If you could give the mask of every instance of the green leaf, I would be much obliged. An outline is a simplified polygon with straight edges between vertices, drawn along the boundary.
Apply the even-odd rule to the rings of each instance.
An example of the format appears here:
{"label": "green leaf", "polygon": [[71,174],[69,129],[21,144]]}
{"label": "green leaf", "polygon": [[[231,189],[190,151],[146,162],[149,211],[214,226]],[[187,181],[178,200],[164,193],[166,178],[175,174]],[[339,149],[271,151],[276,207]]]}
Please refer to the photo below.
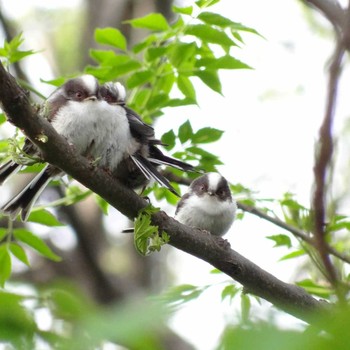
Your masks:
{"label": "green leaf", "polygon": [[143,28],[151,30],[162,31],[169,29],[169,26],[164,16],[158,13],[152,13],[142,17],[125,21],[125,23],[130,23],[133,27],[138,28]]}
{"label": "green leaf", "polygon": [[295,251],[284,256],[280,259],[278,260],[281,261],[291,259],[305,255],[307,253],[302,249]]}
{"label": "green leaf", "polygon": [[32,308],[24,303],[23,302],[24,298],[21,296],[16,294],[4,292],[0,292],[0,327],[1,347],[9,349],[33,349],[38,347],[34,345],[34,341],[33,339],[35,336],[34,332],[38,330],[33,318],[34,313]]}
{"label": "green leaf", "polygon": [[113,50],[102,50],[92,49],[88,52],[90,53],[90,57],[94,59],[97,62],[102,65],[107,65],[114,64],[118,56]]}
{"label": "green leaf", "polygon": [[137,54],[147,48],[147,49],[156,43],[158,39],[156,35],[154,34],[150,34],[152,35],[147,36],[144,40],[134,45],[132,49],[133,53]]}
{"label": "green leaf", "polygon": [[278,234],[278,235],[267,236],[266,238],[267,238],[274,241],[275,243],[274,247],[285,246],[286,246],[289,248],[292,246],[290,237],[286,235],[282,234]]}
{"label": "green leaf", "polygon": [[128,78],[126,84],[129,89],[131,89],[137,86],[150,82],[150,81],[154,75],[154,72],[153,72],[149,70],[145,70],[147,71],[142,71],[134,73]]}
{"label": "green leaf", "polygon": [[28,261],[27,255],[24,249],[19,245],[15,243],[10,243],[10,250],[13,255],[19,260],[23,263],[28,266],[30,266],[29,259]]}
{"label": "green leaf", "polygon": [[0,114],[0,125],[4,124],[7,120],[5,114],[1,113]]}
{"label": "green leaf", "polygon": [[[207,24],[214,25],[224,28],[231,28],[233,34],[238,31],[243,31],[252,33],[261,36],[255,29],[245,26],[243,24],[231,21],[231,20],[219,14],[210,12],[201,12],[197,18]],[[238,40],[242,41],[241,39]]]}
{"label": "green leaf", "polygon": [[207,69],[211,69],[215,70],[222,69],[251,69],[251,67],[229,55],[227,55],[217,58],[205,58],[197,60],[195,66],[198,67],[204,67]]}
{"label": "green leaf", "polygon": [[217,159],[219,157],[207,151],[200,147],[194,146],[192,146],[187,148],[186,147],[186,151],[193,154],[198,155],[200,155],[203,159],[207,159],[210,162],[218,165],[223,163]]}
{"label": "green leaf", "polygon": [[70,185],[70,186],[66,188],[66,194],[63,198],[58,200],[59,205],[70,205],[78,202],[83,200],[92,194],[92,191],[90,190],[83,189],[79,186],[74,185]]}
{"label": "green leaf", "polygon": [[205,288],[203,288],[189,284],[185,284],[177,286],[171,288],[164,293],[160,296],[160,299],[168,304],[178,305],[183,304],[196,299],[198,298]]}
{"label": "green leaf", "polygon": [[126,50],[126,39],[124,35],[117,29],[115,28],[108,27],[106,28],[97,28],[95,31],[95,39],[98,43],[103,44],[110,45],[117,48],[124,50]]}
{"label": "green leaf", "polygon": [[115,55],[113,62],[109,62],[106,66],[95,67],[91,66],[86,67],[85,72],[93,75],[99,79],[104,82],[114,80],[119,77],[127,73],[135,70],[141,67],[141,63],[140,62],[129,57],[124,55]]}
{"label": "green leaf", "polygon": [[216,25],[224,28],[228,27],[234,24],[231,20],[219,14],[211,12],[203,12],[199,14],[197,18],[199,19],[205,23],[212,25]]}
{"label": "green leaf", "polygon": [[96,202],[102,211],[104,215],[108,215],[109,203],[103,199],[103,198],[96,194],[95,197]]}
{"label": "green leaf", "polygon": [[156,109],[160,109],[167,105],[169,98],[168,94],[162,93],[158,93],[150,98],[147,103],[147,108],[151,111],[155,110]]}
{"label": "green leaf", "polygon": [[22,33],[20,33],[20,34],[16,36],[9,42],[5,41],[4,43],[4,47],[0,49],[0,56],[5,57],[8,61],[11,64],[16,62],[20,60],[29,55],[32,55],[36,53],[32,50],[24,51],[19,50],[19,48],[25,40],[22,37]]}
{"label": "green leaf", "polygon": [[131,108],[138,109],[135,107],[142,106],[143,106],[146,100],[147,102],[150,97],[152,92],[151,89],[147,88],[142,88],[144,89],[135,89],[138,90],[134,96],[133,95],[132,101],[129,101],[129,104]]}
{"label": "green leaf", "polygon": [[249,317],[251,308],[251,304],[250,297],[246,294],[242,293],[241,296],[241,315],[243,323],[247,323],[249,321]]}
{"label": "green leaf", "polygon": [[5,284],[5,283],[9,278],[11,274],[11,266],[12,268],[11,262],[11,258],[6,244],[2,244],[1,246],[0,244],[0,287],[3,288]]}
{"label": "green leaf", "polygon": [[209,127],[205,127],[197,131],[192,137],[192,142],[196,144],[211,143],[216,141],[220,139],[224,131]]}
{"label": "green leaf", "polygon": [[186,7],[182,7],[172,6],[172,10],[175,14],[176,13],[187,15],[191,15],[193,11],[193,7],[191,6]]}
{"label": "green leaf", "polygon": [[235,285],[231,284],[229,285],[228,285],[222,290],[221,297],[222,301],[228,298],[231,303],[233,299],[236,295],[239,290]]}
{"label": "green leaf", "polygon": [[167,52],[168,48],[166,46],[162,46],[160,47],[149,47],[146,52],[145,55],[145,59],[149,62],[151,62],[163,56]]}
{"label": "green leaf", "polygon": [[195,101],[196,99],[196,93],[193,85],[191,81],[188,77],[183,75],[179,75],[177,78],[177,85],[179,89],[183,94],[186,97]]}
{"label": "green leaf", "polygon": [[166,105],[167,106],[171,107],[175,107],[191,105],[196,104],[196,101],[188,98],[181,99],[177,98],[173,99],[169,99]]}
{"label": "green leaf", "polygon": [[174,71],[173,66],[169,63],[163,63],[162,72],[155,80],[155,82],[153,85],[153,89],[160,92],[165,93],[169,95],[171,91],[175,81],[176,80]]}
{"label": "green leaf", "polygon": [[346,229],[344,230],[350,231],[350,222],[348,221],[340,221],[342,222],[337,222],[333,224],[327,225],[327,232],[332,232],[341,230]]}
{"label": "green leaf", "polygon": [[218,76],[218,74],[216,70],[212,70],[206,69],[201,71],[197,71],[194,75],[195,75],[201,79],[203,83],[207,85],[208,87],[214,91],[219,93],[222,94],[222,89],[221,82]]}
{"label": "green leaf", "polygon": [[50,80],[39,79],[41,80],[39,81],[53,86],[58,87],[64,84],[66,80],[64,77],[60,77]]}
{"label": "green leaf", "polygon": [[162,236],[159,235],[157,226],[152,225],[151,220],[151,215],[154,213],[159,211],[159,208],[155,208],[150,205],[142,210],[139,214],[135,221],[134,234],[134,244],[136,249],[141,255],[145,256],[156,250],[159,251],[162,245],[166,244],[169,240],[169,238],[163,231]]}
{"label": "green leaf", "polygon": [[305,279],[305,280],[297,282],[295,283],[299,286],[305,289],[308,293],[319,296],[319,297],[324,298],[330,298],[333,294],[333,289],[326,286],[325,286],[317,284],[313,281],[309,279]]}
{"label": "green leaf", "polygon": [[200,39],[204,42],[217,44],[226,47],[237,46],[233,40],[223,31],[215,28],[209,25],[203,24],[198,24],[194,25],[188,25],[185,31],[185,34],[194,36]]}
{"label": "green leaf", "polygon": [[59,222],[55,216],[51,213],[48,211],[44,209],[36,210],[34,209],[30,214],[28,219],[27,221],[36,223],[51,227],[64,226],[61,222]]}
{"label": "green leaf", "polygon": [[220,1],[221,0],[210,0],[212,1],[204,0],[198,0],[194,3],[200,8],[206,8],[214,5]]}
{"label": "green leaf", "polygon": [[179,139],[182,144],[184,143],[193,137],[193,130],[190,122],[188,120],[182,124],[179,128],[178,135]]}
{"label": "green leaf", "polygon": [[258,36],[263,37],[259,32],[254,29],[250,27],[248,27],[240,23],[234,22],[233,21],[230,27],[232,32],[234,33],[236,31],[242,31],[247,32],[258,35]]}
{"label": "green leaf", "polygon": [[[186,64],[190,63],[188,62],[193,62],[192,65],[193,67],[195,60],[195,53],[197,49],[197,44],[193,42],[191,43],[187,43],[177,42],[173,44],[169,50],[168,55],[169,59],[173,66],[180,68]],[[186,66],[186,71],[190,68]]]}
{"label": "green leaf", "polygon": [[174,132],[172,129],[170,130],[164,134],[162,136],[161,141],[167,146],[165,146],[167,150],[171,150],[175,145],[176,141],[176,137]]}
{"label": "green leaf", "polygon": [[7,236],[8,232],[9,231],[5,228],[0,228],[0,241],[1,241]]}
{"label": "green leaf", "polygon": [[14,229],[13,234],[16,240],[20,241],[26,244],[32,248],[45,257],[52,260],[57,262],[61,260],[61,258],[52,251],[46,244],[42,239],[35,235],[31,232],[25,229]]}

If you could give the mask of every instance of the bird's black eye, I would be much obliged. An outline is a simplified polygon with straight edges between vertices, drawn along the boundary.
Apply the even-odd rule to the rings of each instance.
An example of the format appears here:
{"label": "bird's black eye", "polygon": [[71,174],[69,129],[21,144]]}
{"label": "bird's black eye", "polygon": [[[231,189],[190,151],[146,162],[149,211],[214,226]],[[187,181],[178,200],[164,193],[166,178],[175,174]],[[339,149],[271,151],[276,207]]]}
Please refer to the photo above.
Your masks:
{"label": "bird's black eye", "polygon": [[109,93],[107,93],[105,97],[106,102],[110,103],[113,102],[113,96]]}
{"label": "bird's black eye", "polygon": [[220,197],[225,195],[225,191],[222,189],[220,189],[216,192],[219,197],[220,195]]}
{"label": "bird's black eye", "polygon": [[75,98],[79,100],[83,98],[83,93],[81,91],[77,91],[76,93],[75,91]]}
{"label": "bird's black eye", "polygon": [[199,189],[201,190],[199,191],[205,191],[205,186],[204,185],[200,185]]}

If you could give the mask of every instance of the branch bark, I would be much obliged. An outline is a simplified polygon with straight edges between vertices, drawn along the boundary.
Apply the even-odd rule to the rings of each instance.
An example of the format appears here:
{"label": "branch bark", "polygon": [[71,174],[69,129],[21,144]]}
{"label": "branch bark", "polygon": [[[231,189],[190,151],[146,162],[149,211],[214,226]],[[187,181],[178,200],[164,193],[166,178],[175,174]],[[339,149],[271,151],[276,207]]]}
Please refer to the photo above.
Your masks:
{"label": "branch bark", "polygon": [[318,251],[327,273],[327,277],[335,288],[340,301],[345,301],[345,292],[338,281],[338,274],[330,258],[329,254],[328,245],[326,241],[326,233],[325,228],[327,204],[327,186],[329,181],[329,177],[333,154],[333,125],[335,114],[337,91],[342,68],[342,64],[345,53],[349,49],[350,27],[350,3],[349,1],[347,9],[343,9],[337,1],[317,0],[305,1],[311,3],[321,11],[325,17],[329,19],[333,26],[336,36],[336,43],[333,56],[329,68],[328,87],[324,119],[320,128],[319,135],[315,150],[314,177],[315,181],[312,200],[312,207],[314,215],[314,236]]}
{"label": "branch bark", "polygon": [[[14,78],[7,73],[0,63],[0,99],[2,108],[8,117],[9,121],[21,129],[42,151],[43,159],[60,168],[87,187],[98,194],[119,211],[131,219],[135,218],[140,210],[146,206],[147,202],[130,189],[123,187],[120,183],[103,170],[92,166],[87,159],[75,153],[74,149],[58,134],[48,122],[36,115],[25,93],[17,84]],[[301,288],[281,281],[231,249],[226,241],[222,238],[204,234],[198,230],[190,228],[179,223],[162,212],[153,215],[153,222],[169,234],[171,245],[203,260],[214,266],[243,285],[248,292],[256,295],[270,302],[279,308],[296,317],[310,323],[314,323],[314,314],[322,314],[328,309],[324,307],[325,303],[318,301]],[[43,144],[41,135],[45,135],[48,141]]]}
{"label": "branch bark", "polygon": [[304,0],[305,3],[310,5],[314,8],[321,12],[331,23],[336,31],[339,33],[344,31],[344,26],[346,26],[346,15],[344,10],[341,6],[337,0],[333,1],[325,0]]}
{"label": "branch bark", "polygon": [[[276,225],[292,233],[296,237],[304,241],[317,249],[317,242],[315,242],[314,238],[309,235],[303,231],[295,227],[288,224],[276,217],[272,217],[261,210],[255,207],[244,204],[238,201],[237,204],[238,208],[244,211],[259,217]],[[325,248],[328,253],[336,257],[345,262],[350,264],[350,256],[342,253],[338,251],[331,246],[325,241]]]}

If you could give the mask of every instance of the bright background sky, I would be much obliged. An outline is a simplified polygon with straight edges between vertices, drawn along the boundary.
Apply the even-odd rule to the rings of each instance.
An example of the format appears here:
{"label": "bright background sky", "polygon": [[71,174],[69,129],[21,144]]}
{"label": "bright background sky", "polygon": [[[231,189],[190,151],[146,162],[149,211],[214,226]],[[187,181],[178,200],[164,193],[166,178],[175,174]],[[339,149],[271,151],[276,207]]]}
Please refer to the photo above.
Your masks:
{"label": "bright background sky", "polygon": [[[325,79],[326,63],[332,52],[333,44],[331,38],[322,38],[310,28],[299,0],[293,0],[223,0],[211,10],[254,28],[266,39],[248,33],[244,35],[245,45],[242,49],[235,49],[236,57],[252,66],[255,70],[224,71],[221,75],[224,97],[218,95],[199,84],[196,90],[200,108],[194,107],[167,111],[166,116],[157,123],[156,130],[158,136],[169,129],[170,118],[177,118],[179,126],[190,117],[194,129],[210,126],[226,131],[221,140],[206,149],[220,155],[224,164],[219,171],[231,182],[240,183],[255,190],[260,198],[281,198],[284,192],[295,193],[297,199],[308,207],[312,182],[313,147],[324,112],[326,84]],[[235,321],[239,308],[220,301],[221,284],[211,288],[198,300],[185,306],[173,320],[173,327],[202,350],[213,349],[226,321]],[[285,282],[294,280],[295,265],[298,261],[276,262],[288,250],[272,249],[274,243],[264,237],[282,232],[282,230],[262,220],[246,214],[244,220],[236,222],[226,237],[235,250]],[[204,285],[229,280],[222,276],[207,275],[211,268],[208,264],[175,249],[169,258],[169,264],[177,274],[177,283]],[[55,6],[74,5],[79,1],[52,1],[2,0],[6,13],[18,17],[24,15],[32,5]],[[33,40],[31,34],[36,31],[35,27],[24,29],[24,36],[30,49],[42,49],[41,43]],[[346,113],[346,100],[340,93],[337,129],[341,129]],[[40,64],[42,74],[36,78],[51,79],[39,57],[33,56],[31,64]],[[291,316],[279,317],[280,326],[286,327],[298,324]],[[257,308],[259,312],[270,313],[270,305]]]}

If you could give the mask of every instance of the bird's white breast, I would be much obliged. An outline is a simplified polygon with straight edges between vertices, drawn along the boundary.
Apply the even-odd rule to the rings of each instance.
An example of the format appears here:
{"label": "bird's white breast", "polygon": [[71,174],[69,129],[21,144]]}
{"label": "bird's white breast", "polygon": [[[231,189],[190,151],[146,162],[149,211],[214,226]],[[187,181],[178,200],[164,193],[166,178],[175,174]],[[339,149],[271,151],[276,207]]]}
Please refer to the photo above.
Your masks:
{"label": "bird's white breast", "polygon": [[206,230],[215,235],[222,235],[227,232],[234,220],[237,206],[235,201],[221,201],[214,197],[206,194],[200,197],[194,194],[186,199],[186,202],[176,215],[176,219],[180,222],[189,226]]}
{"label": "bird's white breast", "polygon": [[127,149],[130,138],[130,133],[129,126],[125,111],[121,106],[113,106],[104,101],[94,101],[89,100],[81,102],[69,101],[66,105],[59,110],[52,123],[53,127],[71,143],[75,146],[78,152],[83,154],[88,151],[88,155],[98,159],[101,166],[115,167],[121,160],[124,156]]}

